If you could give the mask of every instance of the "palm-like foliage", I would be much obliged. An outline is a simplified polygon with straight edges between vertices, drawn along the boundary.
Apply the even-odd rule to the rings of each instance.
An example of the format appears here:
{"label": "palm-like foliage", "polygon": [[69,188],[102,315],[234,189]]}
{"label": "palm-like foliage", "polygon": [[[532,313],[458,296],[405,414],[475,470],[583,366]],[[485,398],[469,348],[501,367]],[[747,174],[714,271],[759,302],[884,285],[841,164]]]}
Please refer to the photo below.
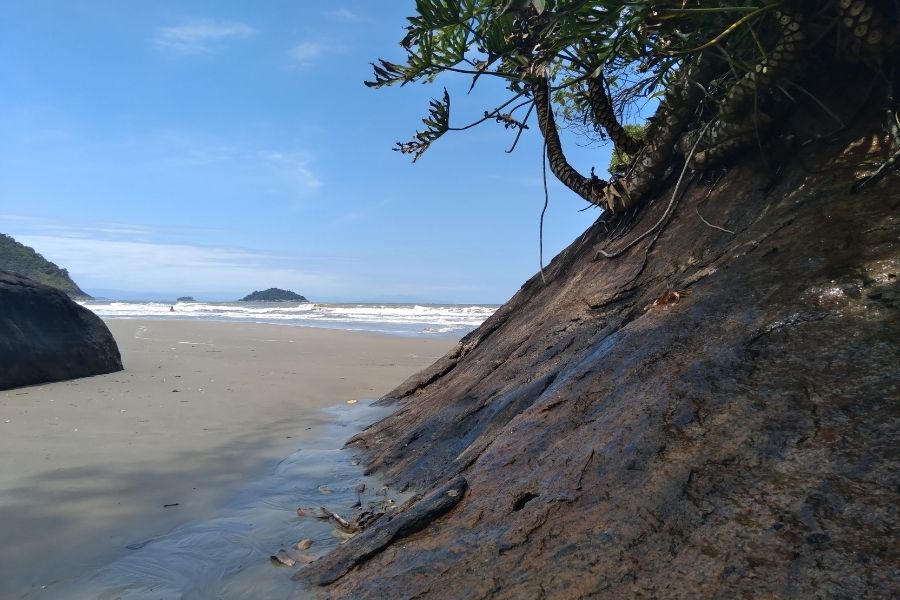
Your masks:
{"label": "palm-like foliage", "polygon": [[[769,122],[765,114],[743,123],[744,113],[758,111],[767,91],[796,66],[807,40],[801,29],[805,19],[818,19],[818,29],[827,32],[832,25],[843,22],[861,46],[885,49],[891,45],[881,0],[619,0],[416,0],[416,14],[408,18],[407,32],[401,43],[407,57],[401,64],[382,59],[374,65],[374,79],[365,83],[373,88],[417,81],[431,82],[444,71],[471,75],[470,89],[486,76],[503,79],[510,97],[474,123],[457,126],[450,124],[450,93],[432,102],[424,129],[395,149],[418,158],[445,133],[493,120],[522,132],[533,109],[537,112],[552,170],[564,183],[592,202],[614,208],[592,179],[582,177],[567,165],[555,131],[557,119],[586,123],[626,146],[635,163],[622,170],[633,198],[624,207],[644,196],[660,173],[660,165],[671,160],[678,137],[691,128],[698,132],[705,121],[720,119],[693,139],[708,163],[726,158],[748,137],[747,130]],[[662,98],[660,109],[650,123],[645,141],[628,138],[616,115],[637,113],[636,105],[650,97]]]}

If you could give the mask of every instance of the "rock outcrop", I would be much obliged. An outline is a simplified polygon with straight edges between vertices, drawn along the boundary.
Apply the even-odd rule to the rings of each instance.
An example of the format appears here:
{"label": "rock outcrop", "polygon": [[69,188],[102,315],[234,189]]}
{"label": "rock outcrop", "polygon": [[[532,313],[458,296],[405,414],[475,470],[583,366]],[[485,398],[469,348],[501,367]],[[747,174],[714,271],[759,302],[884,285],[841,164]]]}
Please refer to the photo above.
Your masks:
{"label": "rock outcrop", "polygon": [[[900,548],[896,543],[900,482],[898,453],[900,336],[897,179],[890,177],[856,196],[849,193],[863,162],[882,146],[881,114],[857,120],[839,136],[823,137],[827,127],[811,113],[795,118],[803,134],[789,162],[775,152],[741,161],[715,184],[693,180],[667,192],[635,217],[594,225],[508,302],[440,361],[386,396],[399,410],[354,437],[348,445],[391,486],[427,495],[462,476],[469,485],[462,500],[425,528],[375,551],[355,538],[341,547],[337,560],[326,557],[297,574],[324,598],[885,598],[900,587]],[[603,256],[616,253],[662,219],[665,224],[615,259]],[[354,566],[344,575],[335,564]],[[823,95],[828,107],[841,102]]]}
{"label": "rock outcrop", "polygon": [[299,302],[309,302],[305,297],[289,290],[285,290],[277,288],[271,288],[261,291],[255,291],[239,300],[242,301],[253,301],[276,302],[284,301]]}
{"label": "rock outcrop", "polygon": [[123,368],[118,348],[106,325],[95,314],[74,302],[62,291],[35,282],[17,274],[0,271],[0,389],[75,378],[117,371]]}

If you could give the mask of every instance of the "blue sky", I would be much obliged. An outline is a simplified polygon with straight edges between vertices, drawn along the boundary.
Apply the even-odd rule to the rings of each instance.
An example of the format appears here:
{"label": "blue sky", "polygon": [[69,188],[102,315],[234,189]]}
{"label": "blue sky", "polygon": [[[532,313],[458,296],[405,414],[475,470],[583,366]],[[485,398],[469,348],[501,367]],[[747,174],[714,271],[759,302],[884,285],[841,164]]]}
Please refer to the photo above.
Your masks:
{"label": "blue sky", "polygon": [[[414,2],[234,1],[4,0],[0,12],[0,228],[66,268],[86,291],[133,297],[151,293],[230,300],[262,287],[287,287],[316,300],[408,300],[473,303],[504,302],[538,269],[538,221],[543,201],[541,141],[534,122],[514,154],[505,153],[512,133],[493,123],[439,140],[416,164],[391,149],[395,141],[408,139],[420,125],[429,98],[450,88],[453,120],[460,125],[503,97],[502,86],[487,81],[467,97],[467,79],[452,75],[434,85],[372,90],[363,85],[376,58],[402,59],[398,42]],[[565,247],[599,215],[552,179],[544,239],[546,261]],[[570,158],[581,170],[605,173],[609,148],[584,146],[584,141],[564,134]]]}

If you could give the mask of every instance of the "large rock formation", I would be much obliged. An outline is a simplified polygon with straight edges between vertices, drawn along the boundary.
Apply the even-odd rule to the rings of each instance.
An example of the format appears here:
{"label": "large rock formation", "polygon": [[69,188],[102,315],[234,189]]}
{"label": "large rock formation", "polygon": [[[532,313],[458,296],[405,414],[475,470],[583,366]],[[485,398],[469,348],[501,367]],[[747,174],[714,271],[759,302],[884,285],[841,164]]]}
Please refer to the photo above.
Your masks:
{"label": "large rock formation", "polygon": [[[800,137],[789,162],[775,151],[737,163],[714,187],[695,179],[674,196],[672,186],[638,216],[592,227],[523,288],[510,301],[438,363],[406,382],[387,397],[399,410],[355,437],[349,445],[391,486],[428,493],[462,477],[469,484],[462,500],[427,526],[380,547],[372,546],[368,532],[297,574],[324,597],[349,598],[888,598],[900,587],[900,547],[896,543],[900,482],[898,454],[900,336],[897,180],[889,178],[856,195],[849,193],[860,166],[882,142],[880,114],[858,119],[838,137],[815,137],[832,126],[811,113],[795,118]],[[672,219],[617,258],[606,259],[662,219],[672,201]],[[835,108],[839,91],[824,102]]]}
{"label": "large rock formation", "polygon": [[118,348],[109,330],[99,317],[71,300],[64,292],[35,282],[22,276],[0,270],[0,389],[107,373],[123,369]]}
{"label": "large rock formation", "polygon": [[308,300],[303,296],[291,291],[277,288],[270,288],[262,291],[255,291],[248,295],[240,299],[240,301],[280,302],[282,301],[299,302],[308,302]]}

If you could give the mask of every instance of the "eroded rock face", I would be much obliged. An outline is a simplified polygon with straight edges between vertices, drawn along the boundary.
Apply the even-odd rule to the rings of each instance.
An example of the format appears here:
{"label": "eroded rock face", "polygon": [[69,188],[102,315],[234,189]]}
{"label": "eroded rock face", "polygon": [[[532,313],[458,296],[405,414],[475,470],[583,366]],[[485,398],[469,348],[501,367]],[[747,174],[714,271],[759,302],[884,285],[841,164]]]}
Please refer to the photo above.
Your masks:
{"label": "eroded rock face", "polygon": [[[897,179],[887,179],[863,194],[848,193],[879,127],[873,120],[836,141],[809,144],[775,180],[760,161],[747,160],[734,168],[712,190],[697,181],[687,188],[666,228],[612,261],[597,254],[617,250],[658,221],[671,197],[671,189],[627,227],[594,226],[545,268],[546,283],[533,277],[513,299],[441,361],[388,395],[400,408],[353,439],[351,446],[394,487],[411,487],[424,494],[462,475],[469,484],[463,500],[426,528],[370,556],[318,593],[333,598],[887,598],[898,591],[900,560],[896,536],[900,466],[898,455],[900,335]],[[328,561],[308,567],[310,581]]]}
{"label": "eroded rock face", "polygon": [[0,270],[0,389],[75,378],[117,371],[123,368],[118,348],[109,330],[98,316],[74,302],[63,292],[37,283],[22,276]]}

